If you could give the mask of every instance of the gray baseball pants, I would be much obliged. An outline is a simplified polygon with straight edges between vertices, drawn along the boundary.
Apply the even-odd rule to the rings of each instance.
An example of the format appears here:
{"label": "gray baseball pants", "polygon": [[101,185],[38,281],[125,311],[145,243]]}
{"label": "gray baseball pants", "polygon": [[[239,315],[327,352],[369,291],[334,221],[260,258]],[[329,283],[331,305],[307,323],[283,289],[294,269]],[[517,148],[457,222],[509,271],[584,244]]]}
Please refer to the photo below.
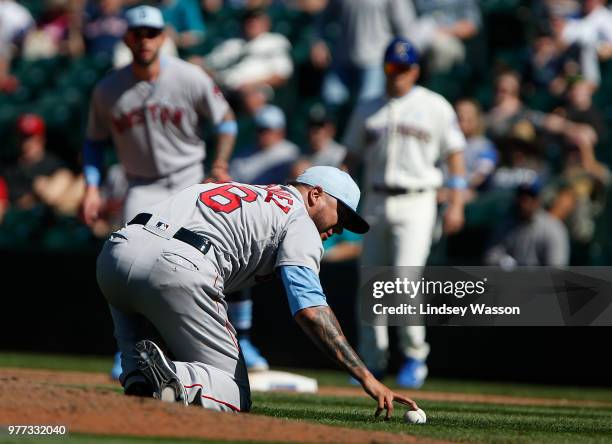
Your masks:
{"label": "gray baseball pants", "polygon": [[215,258],[213,246],[206,256],[190,245],[172,238],[164,238],[148,231],[141,225],[131,225],[111,235],[102,250],[97,261],[97,276],[99,285],[109,304],[114,324],[114,332],[122,357],[123,376],[138,368],[133,346],[142,339],[150,339],[151,326],[157,331],[165,343],[176,366],[176,373],[187,391],[189,403],[220,411],[249,411],[251,402],[247,370],[235,336],[235,330],[228,321],[223,292],[223,284]]}

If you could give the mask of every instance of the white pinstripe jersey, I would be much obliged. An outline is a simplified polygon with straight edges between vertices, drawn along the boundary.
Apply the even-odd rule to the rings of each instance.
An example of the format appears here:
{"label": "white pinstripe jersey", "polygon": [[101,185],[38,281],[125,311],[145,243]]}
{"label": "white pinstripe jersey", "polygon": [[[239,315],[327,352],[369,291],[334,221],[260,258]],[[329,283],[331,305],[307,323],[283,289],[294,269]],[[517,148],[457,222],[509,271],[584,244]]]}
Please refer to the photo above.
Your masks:
{"label": "white pinstripe jersey", "polygon": [[437,165],[440,159],[453,152],[463,150],[466,144],[465,139],[458,125],[456,115],[451,105],[440,95],[420,86],[415,86],[405,95],[399,98],[381,98],[366,102],[354,111],[345,134],[344,144],[350,151],[361,156],[366,166],[365,186],[369,187],[376,185],[407,188],[436,188],[442,186],[443,174]]}

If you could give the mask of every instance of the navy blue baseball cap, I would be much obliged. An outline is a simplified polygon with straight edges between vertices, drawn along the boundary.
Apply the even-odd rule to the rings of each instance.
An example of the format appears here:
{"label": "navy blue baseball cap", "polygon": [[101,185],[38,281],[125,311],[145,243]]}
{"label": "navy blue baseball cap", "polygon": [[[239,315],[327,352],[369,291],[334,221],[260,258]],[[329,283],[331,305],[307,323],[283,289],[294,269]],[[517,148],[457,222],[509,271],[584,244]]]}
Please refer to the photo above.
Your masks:
{"label": "navy blue baseball cap", "polygon": [[396,37],[390,42],[385,51],[384,58],[384,63],[390,63],[408,66],[419,64],[419,56],[415,47],[408,39],[401,37]]}
{"label": "navy blue baseball cap", "polygon": [[522,183],[517,187],[516,191],[518,195],[522,195],[526,194],[534,197],[538,197],[541,192],[543,187],[543,183],[540,177],[536,177],[526,181]]}

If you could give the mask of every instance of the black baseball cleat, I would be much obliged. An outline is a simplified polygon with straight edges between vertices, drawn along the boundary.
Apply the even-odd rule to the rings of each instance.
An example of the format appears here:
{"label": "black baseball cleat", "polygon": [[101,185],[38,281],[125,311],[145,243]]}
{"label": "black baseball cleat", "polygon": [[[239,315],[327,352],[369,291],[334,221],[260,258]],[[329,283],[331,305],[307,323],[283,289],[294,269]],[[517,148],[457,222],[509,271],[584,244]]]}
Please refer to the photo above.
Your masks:
{"label": "black baseball cleat", "polygon": [[160,348],[154,342],[147,340],[142,340],[136,344],[134,348],[138,362],[139,369],[148,381],[153,386],[153,397],[166,402],[180,402],[186,405],[188,404],[186,391],[176,374],[176,370],[174,365],[171,361],[167,360]]}
{"label": "black baseball cleat", "polygon": [[145,377],[139,369],[130,373],[125,377],[124,382],[124,394],[129,396],[148,397],[153,397],[153,388],[150,382]]}

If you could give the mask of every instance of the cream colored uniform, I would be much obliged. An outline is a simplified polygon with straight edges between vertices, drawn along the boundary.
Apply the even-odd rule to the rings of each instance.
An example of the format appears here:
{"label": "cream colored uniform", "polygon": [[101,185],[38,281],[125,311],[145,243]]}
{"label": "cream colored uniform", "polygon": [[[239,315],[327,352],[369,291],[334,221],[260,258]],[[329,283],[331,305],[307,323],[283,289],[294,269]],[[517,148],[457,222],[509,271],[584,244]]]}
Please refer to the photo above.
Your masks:
{"label": "cream colored uniform", "polygon": [[[440,95],[420,86],[415,86],[405,96],[390,99],[385,97],[367,102],[358,107],[351,118],[344,139],[344,144],[351,153],[361,158],[365,166],[365,176],[362,188],[366,195],[362,214],[372,227],[365,236],[362,266],[424,266],[429,253],[436,216],[436,191],[443,183],[443,175],[438,165],[451,153],[463,150],[466,142],[458,126],[456,115],[451,105]],[[367,366],[372,369],[382,370],[386,368],[388,353],[388,328],[361,325],[359,351]],[[429,347],[425,340],[425,328],[421,326],[400,327],[400,342],[403,353],[408,357],[424,361],[429,353]],[[405,193],[378,192],[373,190],[380,187],[388,189],[406,189]]]}

